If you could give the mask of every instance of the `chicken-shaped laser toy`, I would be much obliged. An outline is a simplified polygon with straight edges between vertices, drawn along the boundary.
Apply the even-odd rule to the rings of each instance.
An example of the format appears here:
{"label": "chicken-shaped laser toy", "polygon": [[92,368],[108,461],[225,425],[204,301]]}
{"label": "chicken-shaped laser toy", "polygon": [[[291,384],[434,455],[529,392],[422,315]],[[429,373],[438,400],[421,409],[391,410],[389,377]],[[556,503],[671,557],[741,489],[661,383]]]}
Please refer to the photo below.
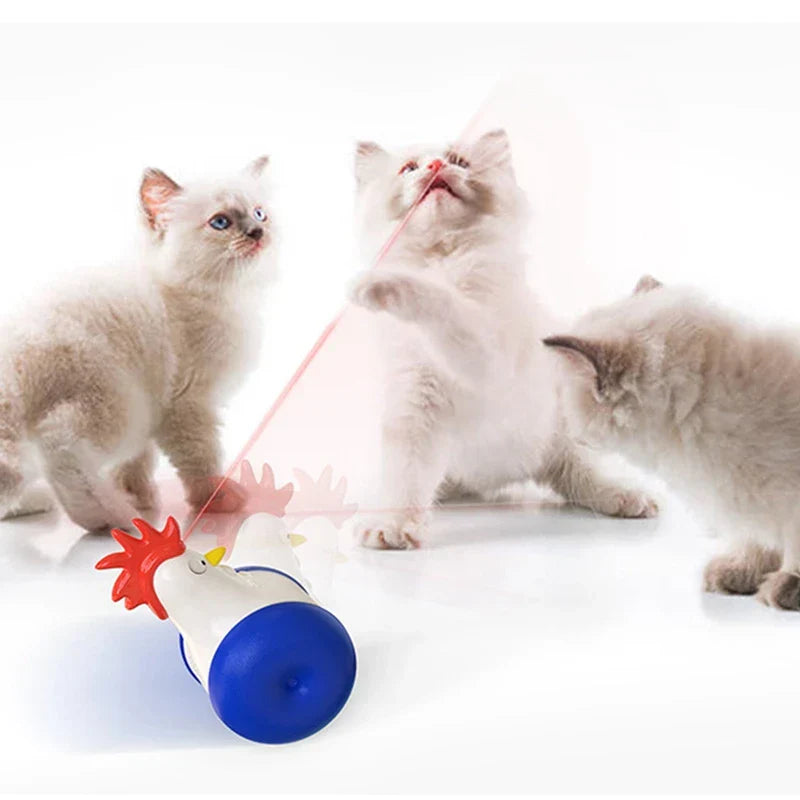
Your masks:
{"label": "chicken-shaped laser toy", "polygon": [[[220,563],[226,551],[221,546],[203,554],[185,548],[176,519],[170,517],[161,532],[142,520],[133,520],[141,539],[116,529],[111,533],[123,549],[98,561],[97,569],[121,569],[112,592],[113,601],[124,599],[128,610],[145,603],[160,619],[170,618],[181,635],[181,649],[187,668],[208,692],[214,711],[230,729],[250,740],[273,744],[296,741],[319,731],[337,715],[347,701],[355,679],[356,655],[350,636],[336,617],[318,605],[291,571],[296,561],[287,540],[276,545],[286,551],[271,554],[270,562],[281,566],[243,566],[236,569]],[[248,519],[240,532],[242,545],[258,536],[263,515],[257,514]]]}

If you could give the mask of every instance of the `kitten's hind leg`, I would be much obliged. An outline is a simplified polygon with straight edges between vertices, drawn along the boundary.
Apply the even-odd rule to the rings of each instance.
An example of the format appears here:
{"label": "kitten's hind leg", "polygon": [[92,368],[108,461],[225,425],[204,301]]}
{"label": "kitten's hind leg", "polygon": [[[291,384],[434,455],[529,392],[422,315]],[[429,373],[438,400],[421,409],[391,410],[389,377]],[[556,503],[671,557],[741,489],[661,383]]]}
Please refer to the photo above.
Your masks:
{"label": "kitten's hind leg", "polygon": [[437,503],[446,504],[458,504],[479,503],[484,499],[483,495],[477,491],[470,488],[457,481],[446,478],[437,489],[435,499]]}
{"label": "kitten's hind leg", "polygon": [[88,531],[104,530],[113,527],[127,528],[136,511],[125,495],[110,482],[101,480],[97,472],[99,455],[121,435],[125,417],[110,399],[104,398],[96,403],[82,404],[78,402],[61,404],[48,413],[36,428],[37,441],[44,461],[45,475],[67,514],[76,524]]}
{"label": "kitten's hind leg", "polygon": [[14,515],[13,511],[20,505],[24,489],[24,478],[16,460],[8,457],[7,453],[3,453],[0,457],[0,517],[6,518]]}
{"label": "kitten's hind leg", "polygon": [[767,574],[759,589],[758,597],[763,603],[776,609],[796,611],[800,610],[800,577],[797,573],[781,570]]}
{"label": "kitten's hind leg", "polygon": [[20,495],[7,509],[2,517],[3,520],[49,512],[54,508],[55,500],[52,493],[44,483],[34,483],[25,485]]}
{"label": "kitten's hind leg", "polygon": [[22,434],[22,420],[16,403],[3,396],[0,400],[0,517],[4,518],[10,515],[14,508],[19,506],[24,490],[24,478],[20,448],[20,441]]}
{"label": "kitten's hind leg", "polygon": [[54,505],[52,493],[41,481],[35,482],[32,477],[28,459],[23,457],[20,444],[22,431],[22,425],[18,417],[10,413],[10,404],[0,402],[0,476],[0,519],[5,520],[50,511]]}
{"label": "kitten's hind leg", "polygon": [[785,545],[780,567],[766,575],[758,590],[758,598],[764,603],[774,608],[785,610],[800,611],[800,539],[793,531]]}
{"label": "kitten's hind leg", "polygon": [[608,516],[628,518],[654,518],[658,511],[657,503],[640,491],[620,487],[603,478],[591,463],[589,454],[565,437],[556,436],[546,454],[540,471],[533,476],[535,480],[553,489],[568,502]]}
{"label": "kitten's hind leg", "polygon": [[767,574],[778,569],[781,561],[781,556],[776,550],[768,549],[754,543],[750,543],[731,553],[715,557],[707,565],[704,572],[704,589],[708,592],[749,595],[755,594]]}

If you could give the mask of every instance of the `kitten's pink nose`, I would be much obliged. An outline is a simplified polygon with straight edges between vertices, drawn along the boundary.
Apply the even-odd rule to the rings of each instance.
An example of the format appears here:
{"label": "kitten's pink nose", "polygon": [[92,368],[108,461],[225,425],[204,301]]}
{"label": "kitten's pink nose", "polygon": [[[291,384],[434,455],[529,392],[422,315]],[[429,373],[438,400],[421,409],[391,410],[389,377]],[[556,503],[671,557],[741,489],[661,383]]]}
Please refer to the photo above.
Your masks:
{"label": "kitten's pink nose", "polygon": [[427,165],[428,170],[433,170],[438,172],[444,165],[444,162],[440,159],[436,158]]}

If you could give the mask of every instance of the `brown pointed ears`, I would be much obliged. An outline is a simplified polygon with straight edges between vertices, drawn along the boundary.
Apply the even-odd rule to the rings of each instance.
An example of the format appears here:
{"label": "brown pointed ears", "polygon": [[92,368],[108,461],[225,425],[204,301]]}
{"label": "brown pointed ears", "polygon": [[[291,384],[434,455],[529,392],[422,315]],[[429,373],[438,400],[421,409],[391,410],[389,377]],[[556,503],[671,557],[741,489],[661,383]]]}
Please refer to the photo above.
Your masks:
{"label": "brown pointed ears", "polygon": [[262,155],[250,162],[245,169],[245,173],[254,178],[260,178],[263,174],[270,161],[270,157],[267,155]]}
{"label": "brown pointed ears", "polygon": [[564,335],[546,337],[542,341],[547,347],[555,349],[562,355],[574,366],[584,372],[591,372],[599,375],[603,368],[604,358],[602,354],[602,346],[591,341],[577,337]]}
{"label": "brown pointed ears", "polygon": [[629,355],[623,348],[574,336],[550,336],[542,340],[546,346],[555,350],[565,358],[578,374],[594,380],[598,394],[603,395],[614,389],[619,389],[621,380],[630,365]]}
{"label": "brown pointed ears", "polygon": [[354,162],[354,169],[357,182],[359,187],[365,184],[375,177],[389,158],[389,153],[376,143],[371,141],[359,141],[356,146]]}
{"label": "brown pointed ears", "polygon": [[140,187],[140,200],[143,213],[148,226],[154,231],[163,232],[166,228],[168,217],[168,208],[172,199],[182,192],[182,188],[161,170],[149,168],[143,172]]}
{"label": "brown pointed ears", "polygon": [[634,294],[637,294],[649,292],[659,288],[663,286],[663,284],[651,275],[645,274],[638,281],[634,289]]}
{"label": "brown pointed ears", "polygon": [[470,146],[469,151],[470,157],[473,162],[487,168],[492,167],[498,167],[511,168],[511,149],[510,140],[507,133],[504,129],[494,129],[485,133]]}

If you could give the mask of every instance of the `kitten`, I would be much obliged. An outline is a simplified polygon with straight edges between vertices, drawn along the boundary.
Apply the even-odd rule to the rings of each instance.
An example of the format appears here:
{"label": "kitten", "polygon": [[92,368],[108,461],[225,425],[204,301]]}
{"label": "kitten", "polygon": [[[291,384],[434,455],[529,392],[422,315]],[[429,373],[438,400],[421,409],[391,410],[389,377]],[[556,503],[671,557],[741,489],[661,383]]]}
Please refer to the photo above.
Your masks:
{"label": "kitten", "polygon": [[463,150],[417,147],[393,155],[372,142],[357,147],[358,218],[365,255],[370,259],[416,204],[402,231],[377,268],[363,276],[352,291],[355,303],[383,313],[374,318],[383,338],[388,375],[383,426],[383,501],[390,510],[380,518],[360,522],[356,532],[364,545],[381,548],[416,548],[425,537],[430,505],[436,500],[466,493],[484,495],[514,482],[533,479],[553,488],[567,500],[610,515],[639,517],[655,514],[655,505],[641,493],[619,489],[598,476],[582,451],[565,436],[563,416],[554,391],[555,366],[535,344],[553,323],[527,287],[521,241],[526,219],[525,201],[514,177],[508,138],[501,130],[488,133]]}
{"label": "kitten", "polygon": [[660,474],[731,541],[731,552],[711,560],[705,571],[705,589],[724,593],[755,594],[772,607],[800,610],[800,513],[797,500],[800,489],[800,343],[796,333],[763,329],[715,307],[691,291],[665,287],[646,276],[632,297],[591,313],[578,322],[570,335],[546,338],[544,343],[561,354],[570,377],[565,392],[575,435],[591,443],[616,448],[635,462]]}
{"label": "kitten", "polygon": [[196,510],[206,502],[222,469],[218,410],[254,361],[253,342],[257,342],[257,292],[271,276],[271,233],[263,174],[268,158],[262,157],[229,181],[183,188],[159,170],[145,170],[140,187],[141,206],[150,241],[143,274],[105,275],[63,291],[9,331],[0,354],[0,515],[10,516],[42,510],[45,505],[32,489],[38,466],[71,520],[88,531],[129,525],[137,510],[152,508],[157,501],[152,475],[157,445],[169,457],[183,483],[188,503]]}

